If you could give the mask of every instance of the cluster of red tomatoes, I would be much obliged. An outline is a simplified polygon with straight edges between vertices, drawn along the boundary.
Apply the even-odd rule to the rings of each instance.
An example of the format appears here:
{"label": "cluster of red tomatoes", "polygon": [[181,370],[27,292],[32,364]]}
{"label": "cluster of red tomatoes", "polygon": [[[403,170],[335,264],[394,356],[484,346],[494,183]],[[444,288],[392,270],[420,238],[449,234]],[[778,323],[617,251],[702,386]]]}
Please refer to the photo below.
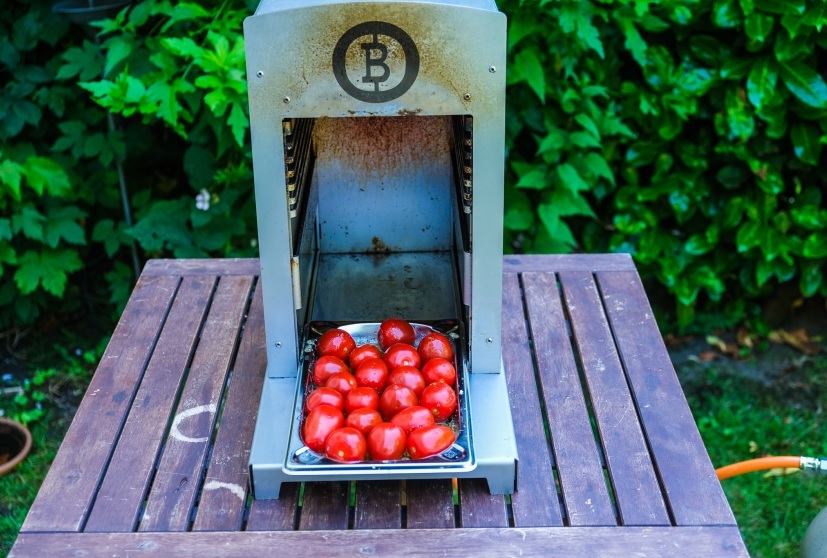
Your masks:
{"label": "cluster of red tomatoes", "polygon": [[312,450],[335,461],[349,463],[364,461],[368,454],[373,461],[400,460],[406,452],[411,459],[421,459],[441,453],[452,445],[456,438],[454,431],[443,423],[452,416],[457,407],[456,381],[457,373],[452,361],[454,354],[450,341],[439,332],[430,332],[415,348],[416,333],[409,323],[400,319],[388,319],[380,325],[378,333],[379,348],[371,344],[357,346],[352,336],[342,329],[330,329],[320,337],[317,344],[318,357],[312,368],[312,378],[315,388],[306,397],[306,416],[302,430],[304,443]]}

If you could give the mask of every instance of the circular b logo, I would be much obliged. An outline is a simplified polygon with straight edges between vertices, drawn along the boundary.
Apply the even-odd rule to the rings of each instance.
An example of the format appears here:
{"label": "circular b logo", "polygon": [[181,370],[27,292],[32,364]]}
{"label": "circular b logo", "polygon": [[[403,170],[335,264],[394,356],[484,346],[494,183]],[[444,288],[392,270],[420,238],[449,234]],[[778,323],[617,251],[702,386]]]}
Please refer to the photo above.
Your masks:
{"label": "circular b logo", "polygon": [[341,87],[351,96],[359,100],[371,103],[381,103],[393,100],[404,94],[414,83],[419,71],[419,52],[411,37],[400,28],[387,22],[373,21],[358,24],[344,33],[335,46],[332,61],[335,78]]}

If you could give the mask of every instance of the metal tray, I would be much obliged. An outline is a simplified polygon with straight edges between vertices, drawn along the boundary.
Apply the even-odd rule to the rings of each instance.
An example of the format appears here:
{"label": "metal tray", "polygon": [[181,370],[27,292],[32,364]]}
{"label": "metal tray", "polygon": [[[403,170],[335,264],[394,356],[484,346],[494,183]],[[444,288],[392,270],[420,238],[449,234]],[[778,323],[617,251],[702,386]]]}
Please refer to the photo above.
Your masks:
{"label": "metal tray", "polygon": [[310,322],[306,328],[303,345],[304,356],[302,360],[293,408],[290,442],[284,466],[286,470],[308,472],[314,471],[342,473],[376,471],[425,471],[435,469],[456,468],[462,470],[472,470],[475,466],[470,422],[467,365],[462,346],[463,333],[460,322],[452,319],[426,323],[412,323],[416,336],[416,346],[430,332],[440,332],[450,339],[454,350],[454,365],[457,371],[457,384],[458,406],[453,416],[443,423],[453,429],[458,437],[453,445],[440,454],[421,460],[413,460],[407,457],[397,461],[365,461],[358,463],[338,463],[314,452],[303,443],[300,433],[303,425],[305,396],[313,389],[312,369],[316,359],[316,343],[323,333],[329,329],[337,327],[350,333],[358,346],[368,343],[378,345],[377,336],[380,323],[366,323],[344,324],[332,322]]}

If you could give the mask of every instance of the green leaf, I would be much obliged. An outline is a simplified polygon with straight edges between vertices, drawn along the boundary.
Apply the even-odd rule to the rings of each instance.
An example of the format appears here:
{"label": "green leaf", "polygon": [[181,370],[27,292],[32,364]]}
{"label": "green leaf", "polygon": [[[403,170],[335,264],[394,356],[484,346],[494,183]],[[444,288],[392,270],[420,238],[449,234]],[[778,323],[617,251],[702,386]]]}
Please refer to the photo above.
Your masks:
{"label": "green leaf", "polygon": [[790,132],[790,136],[796,157],[803,162],[813,166],[817,166],[822,146],[819,140],[820,134],[819,130],[813,125],[802,123],[797,123],[792,125]]}
{"label": "green leaf", "polygon": [[774,44],[774,51],[776,58],[779,62],[786,62],[810,53],[812,47],[808,37],[800,35],[793,39],[788,33],[782,31],[777,34]]}
{"label": "green leaf", "polygon": [[623,18],[625,19],[618,19],[618,23],[625,37],[624,47],[631,53],[634,60],[641,66],[647,65],[648,61],[646,56],[647,44],[643,38],[632,20]]}
{"label": "green leaf", "polygon": [[569,216],[588,216],[596,219],[595,214],[585,198],[580,194],[567,190],[560,189],[552,192],[548,203],[552,205],[558,216],[562,217]]}
{"label": "green leaf", "polygon": [[817,293],[823,281],[821,267],[817,264],[811,262],[807,262],[800,266],[800,288],[802,295],[806,298],[813,296]]}
{"label": "green leaf", "polygon": [[535,210],[527,195],[521,191],[514,188],[506,188],[505,197],[505,204],[504,225],[506,229],[517,231],[527,231],[533,226],[535,218]]}
{"label": "green leaf", "polygon": [[812,259],[818,259],[827,258],[827,231],[822,230],[811,233],[805,240],[803,247],[803,256]]}
{"label": "green leaf", "polygon": [[587,132],[574,132],[569,135],[569,139],[575,146],[583,148],[588,148],[592,147],[597,148],[601,147],[600,141],[591,134]]}
{"label": "green leaf", "polygon": [[560,24],[566,34],[576,30],[577,37],[590,49],[595,51],[602,58],[604,58],[604,52],[598,29],[591,22],[591,16],[587,16],[584,12],[584,8],[591,4],[575,2],[573,3],[566,3],[562,5],[560,17]]}
{"label": "green leaf", "polygon": [[244,145],[245,132],[249,126],[249,120],[243,109],[244,105],[240,102],[233,102],[231,110],[227,122],[229,125],[238,146],[241,147]]}
{"label": "green leaf", "polygon": [[787,88],[800,100],[805,104],[811,107],[821,109],[827,108],[827,85],[822,77],[811,67],[801,60],[792,60],[780,63],[781,75]]}
{"label": "green leaf", "polygon": [[75,206],[67,205],[50,210],[47,214],[47,218],[44,227],[44,240],[46,244],[56,249],[62,237],[67,243],[84,245],[86,243],[84,231],[78,221],[84,218],[87,214]]}
{"label": "green leaf", "polygon": [[778,73],[777,66],[767,55],[758,59],[753,65],[747,80],[747,94],[750,101],[756,108],[760,108],[765,105],[768,100],[774,98],[777,85]]}
{"label": "green leaf", "polygon": [[553,125],[548,125],[546,135],[539,144],[537,152],[538,155],[544,153],[556,151],[562,149],[566,144],[567,134],[559,128]]}
{"label": "green leaf", "polygon": [[4,218],[0,218],[0,241],[9,240],[12,238],[12,232],[11,223],[10,219]]}
{"label": "green leaf", "polygon": [[733,58],[724,62],[720,69],[719,74],[722,79],[740,80],[747,76],[747,75],[754,64],[752,58]]}
{"label": "green leaf", "polygon": [[557,173],[562,183],[563,187],[573,192],[578,192],[588,190],[591,186],[586,182],[585,182],[576,169],[570,163],[563,163],[557,167]]}
{"label": "green leaf", "polygon": [[43,241],[43,229],[45,217],[36,210],[30,203],[21,208],[18,212],[12,215],[12,228],[15,233],[22,231],[27,238],[38,241]]}
{"label": "green leaf", "polygon": [[562,221],[553,204],[541,204],[538,208],[538,214],[547,234],[549,238],[562,245],[560,251],[565,251],[567,246],[569,252],[571,247],[576,246],[576,242],[570,228]]}
{"label": "green leaf", "polygon": [[791,217],[796,224],[808,230],[817,230],[827,228],[827,210],[822,209],[814,205],[806,205],[800,208],[793,208],[791,211]]}
{"label": "green leaf", "polygon": [[24,170],[21,165],[8,159],[4,159],[0,164],[0,182],[10,190],[15,200],[19,201],[21,198],[21,190],[20,188]]}
{"label": "green leaf", "polygon": [[131,53],[133,49],[133,42],[131,36],[127,35],[116,35],[104,42],[103,46],[106,51],[106,59],[104,71],[104,75],[109,75],[111,71],[127,58]]}
{"label": "green leaf", "polygon": [[65,62],[58,71],[55,79],[62,80],[66,80],[79,76],[80,81],[88,81],[100,77],[104,67],[104,60],[101,54],[99,47],[90,41],[86,40],[81,47],[73,47],[68,49],[61,57]]}
{"label": "green leaf", "polygon": [[30,294],[40,286],[47,292],[59,297],[63,294],[67,278],[67,274],[81,269],[83,265],[76,251],[68,249],[52,250],[47,249],[40,252],[29,250],[18,258],[18,268],[14,275],[14,279],[22,295]]}
{"label": "green leaf", "polygon": [[548,181],[546,177],[547,170],[545,166],[540,166],[523,162],[515,161],[510,164],[518,177],[517,188],[543,189],[548,185]]}
{"label": "green leaf", "polygon": [[714,24],[719,27],[728,28],[738,27],[743,21],[743,13],[736,0],[714,0],[712,8],[712,19]]}
{"label": "green leaf", "polygon": [[522,78],[526,80],[529,86],[543,103],[545,102],[545,72],[534,47],[519,52],[515,58],[514,66],[516,71]]}
{"label": "green leaf", "polygon": [[734,89],[727,89],[725,96],[726,120],[731,136],[744,141],[750,138],[755,130],[755,123],[750,105],[742,98],[743,91],[740,92]]}
{"label": "green leaf", "polygon": [[806,0],[754,0],[754,4],[757,9],[766,13],[781,14],[793,14],[800,15],[804,13],[806,9]]}
{"label": "green leaf", "polygon": [[774,18],[769,15],[764,15],[760,13],[754,13],[746,19],[745,26],[745,31],[748,37],[759,42],[764,42],[771,32],[774,25]]}
{"label": "green leaf", "polygon": [[615,177],[605,158],[597,153],[591,152],[585,156],[584,162],[587,168],[596,175],[604,178],[612,184],[615,185]]}
{"label": "green leaf", "polygon": [[190,198],[183,198],[176,200],[156,201],[145,215],[137,221],[135,225],[124,232],[136,239],[143,249],[150,251],[155,251],[165,249],[173,249],[192,245],[191,234],[187,226],[187,220],[189,207],[192,202]]}
{"label": "green leaf", "polygon": [[27,158],[24,164],[23,169],[30,187],[40,195],[45,191],[51,195],[59,197],[65,194],[70,188],[68,176],[63,168],[58,164],[48,158],[36,156],[32,156]]}
{"label": "green leaf", "polygon": [[517,14],[509,18],[508,35],[508,44],[507,48],[509,52],[517,44],[524,38],[533,34],[538,27],[539,23],[538,19],[534,15],[526,14]]}
{"label": "green leaf", "polygon": [[750,249],[760,244],[761,240],[761,224],[756,221],[748,221],[743,224],[739,228],[736,234],[736,245],[739,253],[747,252]]}

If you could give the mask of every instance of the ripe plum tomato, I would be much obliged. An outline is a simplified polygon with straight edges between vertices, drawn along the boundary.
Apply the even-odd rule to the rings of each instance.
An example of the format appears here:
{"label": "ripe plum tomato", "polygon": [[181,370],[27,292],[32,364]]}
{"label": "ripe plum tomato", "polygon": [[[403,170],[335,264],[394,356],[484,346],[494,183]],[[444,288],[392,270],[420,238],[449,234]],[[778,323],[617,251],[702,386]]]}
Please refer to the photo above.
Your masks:
{"label": "ripe plum tomato", "polygon": [[457,398],[454,389],[440,381],[429,385],[423,391],[420,400],[420,405],[428,409],[433,415],[436,422],[444,421],[453,414],[457,406]]}
{"label": "ripe plum tomato", "polygon": [[457,374],[453,364],[444,358],[437,357],[430,360],[423,365],[421,372],[425,382],[429,385],[436,382],[441,382],[449,386],[453,386],[456,380]]}
{"label": "ripe plum tomato", "polygon": [[392,417],[391,423],[402,428],[407,436],[413,431],[424,427],[431,426],[435,424],[434,416],[429,410],[421,406],[413,406],[402,410]]}
{"label": "ripe plum tomato", "polygon": [[360,408],[365,407],[375,410],[378,410],[379,400],[379,395],[375,389],[368,387],[356,387],[349,392],[345,398],[344,406],[345,412],[350,413]]}
{"label": "ripe plum tomato", "polygon": [[303,441],[310,449],[321,454],[325,449],[325,443],[328,436],[335,430],[344,427],[344,418],[341,411],[329,405],[320,405],[309,413],[305,421],[303,429]]}
{"label": "ripe plum tomato", "polygon": [[335,356],[343,361],[347,361],[349,355],[356,347],[355,341],[349,333],[340,329],[330,329],[323,334],[319,339],[317,343],[317,349],[320,355],[324,356],[327,355]]}
{"label": "ripe plum tomato", "polygon": [[311,411],[320,405],[329,405],[334,407],[341,411],[343,411],[345,407],[345,400],[341,393],[333,389],[325,387],[319,387],[310,393],[306,399],[306,408],[309,413]]}
{"label": "ripe plum tomato", "polygon": [[410,345],[414,344],[416,337],[413,327],[405,320],[393,318],[383,321],[380,325],[378,333],[378,340],[380,347],[384,350],[397,343],[405,343]]}
{"label": "ripe plum tomato", "polygon": [[355,372],[356,381],[358,386],[363,387],[371,387],[380,393],[386,386],[389,373],[388,368],[384,361],[379,358],[368,358],[363,361]]}
{"label": "ripe plum tomato", "polygon": [[349,372],[348,366],[338,357],[327,355],[317,359],[313,369],[313,380],[315,385],[320,386],[324,386],[328,378],[333,375],[340,372]]}
{"label": "ripe plum tomato", "polygon": [[340,462],[358,462],[364,460],[367,450],[367,444],[364,435],[357,429],[350,427],[344,427],[333,431],[327,438],[325,446],[325,452],[328,458]]}
{"label": "ripe plum tomato", "polygon": [[345,397],[355,388],[357,387],[354,376],[347,372],[339,372],[327,378],[329,379],[325,383],[325,387],[331,388],[339,392]]}
{"label": "ripe plum tomato", "polygon": [[367,436],[367,440],[368,450],[372,460],[384,461],[391,460],[400,460],[405,450],[406,440],[406,435],[401,427],[388,423],[381,423],[373,428]]}
{"label": "ripe plum tomato", "polygon": [[381,415],[374,409],[364,407],[355,410],[349,414],[345,420],[345,425],[359,430],[366,437],[373,428],[383,422]]}
{"label": "ripe plum tomato", "polygon": [[366,344],[356,348],[349,354],[349,364],[354,371],[358,369],[362,362],[369,358],[373,358],[382,359],[382,352],[375,345]]}
{"label": "ripe plum tomato", "polygon": [[419,370],[421,359],[417,351],[412,345],[403,343],[397,343],[388,348],[384,356],[384,360],[390,370],[400,366],[412,366]]}
{"label": "ripe plum tomato", "polygon": [[403,386],[394,384],[389,386],[385,389],[380,397],[379,410],[385,420],[388,421],[397,413],[402,410],[409,407],[416,406],[418,402],[416,395],[410,388]]}
{"label": "ripe plum tomato", "polygon": [[455,435],[451,428],[441,425],[435,425],[415,430],[408,436],[406,445],[408,452],[412,459],[421,459],[438,454],[450,447],[455,440]]}
{"label": "ripe plum tomato", "polygon": [[402,365],[393,369],[388,378],[388,385],[394,384],[401,385],[408,387],[419,397],[426,386],[425,380],[419,370],[411,366],[406,366]]}
{"label": "ripe plum tomato", "polygon": [[419,343],[418,350],[423,364],[434,358],[442,358],[450,361],[453,357],[453,350],[449,339],[443,334],[436,332],[432,332],[424,337]]}

